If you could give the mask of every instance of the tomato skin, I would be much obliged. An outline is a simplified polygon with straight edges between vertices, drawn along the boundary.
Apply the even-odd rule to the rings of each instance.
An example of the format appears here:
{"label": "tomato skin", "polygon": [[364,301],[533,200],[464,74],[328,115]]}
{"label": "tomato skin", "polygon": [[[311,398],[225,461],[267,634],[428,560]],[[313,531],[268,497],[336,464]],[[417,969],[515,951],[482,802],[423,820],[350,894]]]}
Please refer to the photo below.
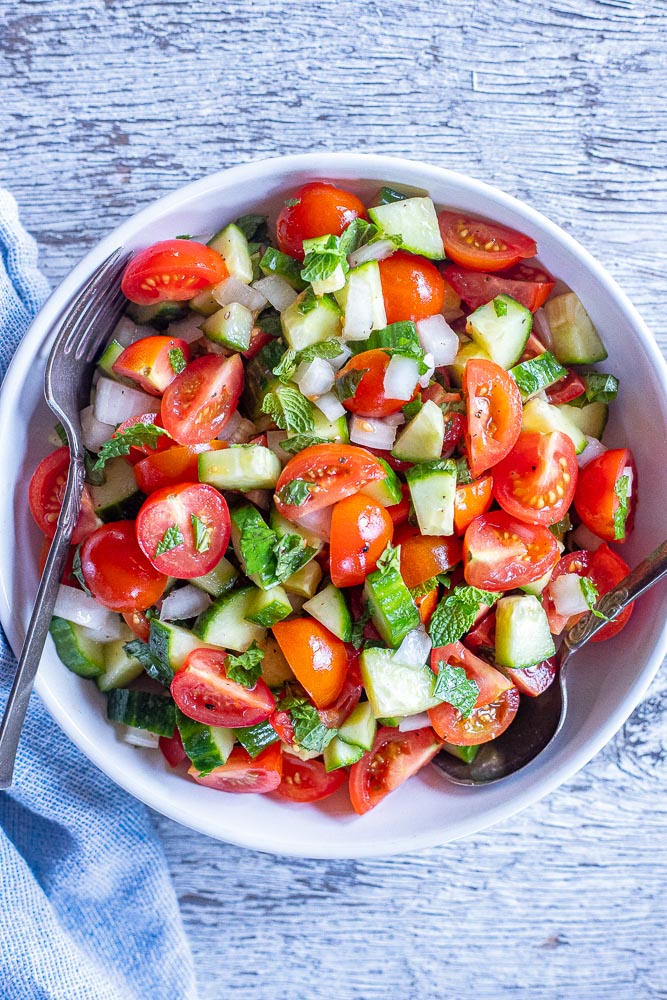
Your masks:
{"label": "tomato skin", "polygon": [[577,372],[572,369],[568,369],[568,374],[551,386],[545,390],[548,402],[554,405],[559,405],[567,403],[580,396],[585,392],[586,386],[585,382]]}
{"label": "tomato skin", "polygon": [[466,363],[463,378],[463,390],[466,397],[468,426],[465,438],[471,475],[476,478],[503,459],[513,448],[520,434],[522,414],[522,403],[520,393],[515,381],[506,371],[492,361],[474,358]]}
{"label": "tomato skin", "polygon": [[410,732],[400,733],[397,728],[379,727],[373,746],[350,770],[350,799],[357,815],[363,815],[381,802],[386,796],[433,759],[440,747],[440,742],[430,727]]}
{"label": "tomato skin", "polygon": [[[543,594],[543,603],[549,622],[550,629],[553,634],[558,634],[581,618],[585,612],[579,615],[565,616],[557,613],[551,596],[551,582],[564,574],[573,573],[583,577],[588,576],[597,588],[599,598],[615,588],[629,572],[629,565],[604,542],[593,554],[587,550],[581,550],[569,553],[561,558],[554,569],[550,581]],[[619,633],[628,621],[634,606],[633,602],[615,619],[603,627],[590,641],[599,642],[613,637]]]}
{"label": "tomato skin", "polygon": [[441,312],[444,306],[445,294],[445,282],[437,267],[427,259],[398,249],[389,257],[379,261],[379,267],[387,324],[404,321],[418,321]]}
{"label": "tomato skin", "polygon": [[438,603],[439,591],[437,587],[413,599],[419,613],[422,624],[428,626]]}
{"label": "tomato skin", "polygon": [[445,573],[462,559],[462,548],[460,539],[455,536],[422,536],[417,527],[407,524],[397,531],[395,538],[396,545],[400,545],[400,571],[406,586],[410,589],[420,586],[440,573]]}
{"label": "tomato skin", "polygon": [[347,672],[348,660],[345,644],[314,619],[299,618],[276,623],[272,628],[274,636],[297,679],[313,701],[317,709],[326,709],[334,703],[343,689]]}
{"label": "tomato skin", "polygon": [[455,211],[443,211],[438,214],[440,230],[447,257],[456,263],[471,270],[495,272],[510,267],[525,258],[533,257],[538,250],[535,241],[521,233],[508,227],[474,218]]}
{"label": "tomato skin", "polygon": [[287,200],[296,204],[285,204],[277,219],[277,238],[279,250],[300,261],[304,260],[303,240],[330,234],[340,235],[350,222],[357,217],[366,218],[366,209],[362,202],[354,195],[327,182],[317,181],[305,184],[300,188]]}
{"label": "tomato skin", "polygon": [[113,611],[122,612],[142,611],[156,603],[163,594],[167,581],[167,576],[157,570],[146,558],[137,541],[134,521],[124,520],[102,525],[86,538],[80,549],[81,568],[86,585],[99,603]]}
{"label": "tomato skin", "polygon": [[356,706],[359,701],[363,688],[359,664],[359,653],[351,643],[346,643],[347,669],[343,686],[336,700],[328,708],[318,710],[318,714],[323,724],[329,728],[340,728]]}
{"label": "tomato skin", "polygon": [[478,516],[488,511],[493,501],[493,478],[488,474],[468,484],[457,485],[454,502],[454,527],[457,535],[463,535],[471,522]]}
{"label": "tomato skin", "polygon": [[555,537],[549,529],[541,525],[530,525],[515,519],[502,510],[477,517],[466,530],[463,547],[464,576],[468,584],[488,591],[504,591],[516,588],[539,579],[557,562],[559,555],[558,545]]}
{"label": "tomato skin", "polygon": [[574,497],[578,476],[578,468],[575,450],[570,437],[562,432],[556,431],[544,434],[526,430],[520,434],[512,451],[493,468],[493,493],[500,506],[512,516],[528,523],[548,525],[555,524],[565,516]]}
{"label": "tomato skin", "polygon": [[148,496],[159,489],[185,482],[196,482],[198,478],[198,455],[205,450],[221,450],[227,447],[227,442],[214,440],[208,443],[206,447],[200,446],[189,447],[176,445],[159,452],[154,452],[142,459],[134,465],[134,476],[140,490]]}
{"label": "tomato skin", "polygon": [[135,635],[144,642],[148,643],[150,636],[150,621],[143,611],[137,610],[123,612],[122,616],[125,622]]}
{"label": "tomato skin", "polygon": [[181,351],[186,364],[190,359],[190,349],[187,341],[162,335],[155,335],[142,338],[127,346],[112,365],[112,369],[115,374],[137,383],[143,390],[152,395],[160,396],[177,375],[170,359],[170,352],[174,350]]}
{"label": "tomato skin", "polygon": [[[134,465],[144,457],[170,448],[173,443],[168,434],[162,434],[157,437],[156,448],[147,443],[131,446],[128,455],[124,456],[127,462]],[[124,431],[139,424],[149,425],[153,424],[164,429],[159,413],[148,412],[143,414],[132,417],[118,425],[112,437],[116,437]]]}
{"label": "tomato skin", "polygon": [[[379,418],[399,412],[408,401],[395,399],[386,397],[384,389],[384,377],[391,359],[390,355],[382,349],[374,349],[354,355],[339,372],[336,377],[337,383],[353,371],[364,371],[353,395],[343,400],[343,406],[348,410],[360,416]],[[417,384],[411,398],[414,398],[418,390]]]}
{"label": "tomato skin", "polygon": [[475,310],[499,295],[506,294],[518,301],[533,313],[542,306],[555,286],[555,282],[548,273],[539,268],[523,264],[519,264],[505,272],[488,274],[473,270],[468,270],[457,265],[448,265],[444,271],[444,276],[471,310]]}
{"label": "tomato skin", "polygon": [[501,694],[496,701],[472,710],[468,718],[463,718],[458,710],[445,702],[428,711],[434,730],[443,740],[459,746],[466,746],[483,744],[501,735],[508,727],[515,717],[518,710],[520,697],[517,688],[512,686]]}
{"label": "tomato skin", "polygon": [[202,775],[192,766],[188,772],[197,783],[222,791],[233,793],[254,793],[265,794],[276,790],[280,784],[283,764],[282,749],[278,742],[266,748],[263,752],[253,759],[243,747],[235,746],[225,764],[215,769],[206,775]]}
{"label": "tomato skin", "polygon": [[479,689],[479,693],[474,708],[480,708],[496,701],[502,693],[513,687],[513,683],[498,669],[490,665],[475,655],[464,645],[459,641],[444,646],[432,648],[430,662],[433,672],[437,674],[441,663],[463,668],[468,679],[475,682]]}
{"label": "tomato skin", "polygon": [[160,736],[159,741],[159,748],[170,767],[174,768],[189,760],[184,748],[178,727],[176,727],[171,737]]}
{"label": "tomato skin", "polygon": [[410,496],[408,487],[405,483],[401,485],[402,497],[399,502],[386,508],[387,512],[391,518],[395,529],[408,521],[410,508]]}
{"label": "tomato skin", "polygon": [[376,569],[377,561],[393,536],[393,521],[383,506],[369,497],[357,493],[334,504],[331,525],[330,556],[330,570],[332,583],[337,587],[346,587],[364,583],[367,575]]}
{"label": "tomato skin", "polygon": [[226,671],[227,654],[223,649],[197,648],[188,654],[184,664],[175,674],[171,684],[171,694],[180,710],[190,718],[207,725],[232,728],[252,726],[269,718],[275,707],[275,699],[263,679],[259,678],[251,689],[247,688],[228,677]]}
{"label": "tomato skin", "polygon": [[[51,540],[55,537],[57,524],[65,493],[70,461],[70,455],[68,446],[62,446],[45,457],[39,464],[32,475],[28,492],[28,501],[32,516],[40,530]],[[102,523],[95,513],[89,488],[84,483],[80,513],[71,540],[72,545],[77,546]]]}
{"label": "tomato skin", "polygon": [[[278,480],[274,499],[278,510],[287,520],[295,521],[310,513],[328,507],[357,492],[368,483],[386,478],[386,473],[377,458],[364,448],[351,445],[332,443],[309,446],[291,459],[284,468]],[[313,484],[306,501],[300,505],[285,503],[279,496],[281,488],[296,479],[302,479]]]}
{"label": "tomato skin", "polygon": [[262,348],[274,338],[271,335],[263,332],[260,328],[256,327],[252,330],[249,346],[246,351],[241,352],[246,360],[250,360],[257,355]]}
{"label": "tomato skin", "polygon": [[161,407],[161,417],[165,428],[178,444],[189,446],[201,444],[216,438],[222,430],[236,409],[243,387],[244,376],[242,360],[238,354],[227,357],[211,354],[199,358],[189,364],[183,372],[174,379],[164,392]]}
{"label": "tomato skin", "polygon": [[327,773],[323,763],[317,759],[303,761],[291,753],[283,753],[283,772],[281,784],[276,789],[276,793],[281,797],[292,802],[313,802],[320,801],[334,794],[347,781],[347,773],[344,767]]}
{"label": "tomato skin", "polygon": [[[637,472],[632,452],[628,449],[611,449],[591,460],[580,471],[577,487],[574,497],[574,506],[583,523],[596,535],[606,541],[624,542],[633,530],[635,511],[637,500]],[[619,507],[619,500],[615,492],[616,485],[627,467],[632,470],[632,486],[628,506],[628,514],[621,537],[616,537],[614,518]]]}
{"label": "tomato skin", "polygon": [[136,253],[126,267],[121,283],[121,289],[126,298],[139,305],[149,305],[165,301],[183,301],[193,298],[199,291],[223,280],[229,273],[221,255],[211,248],[195,241],[174,239],[158,242]]}

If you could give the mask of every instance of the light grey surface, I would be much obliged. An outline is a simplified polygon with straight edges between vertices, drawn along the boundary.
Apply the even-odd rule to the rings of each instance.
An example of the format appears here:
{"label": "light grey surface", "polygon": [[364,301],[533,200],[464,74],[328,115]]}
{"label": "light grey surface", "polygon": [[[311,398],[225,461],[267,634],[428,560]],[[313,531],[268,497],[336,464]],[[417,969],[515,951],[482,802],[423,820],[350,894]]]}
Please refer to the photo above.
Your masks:
{"label": "light grey surface", "polygon": [[[570,231],[608,267],[643,313],[665,351],[667,175],[667,6],[663,0],[566,0],[548,4],[517,0],[303,3],[153,3],[142,0],[21,0],[0,10],[0,182],[11,189],[42,249],[42,264],[54,282],[101,236],[137,209],[184,182],[246,159],[295,151],[356,148],[420,158],[481,177],[528,201]],[[354,863],[283,860],[227,847],[158,818],[206,998],[430,998],[622,1000],[666,998],[667,680],[664,666],[647,699],[607,749],[567,785],[513,820],[464,842],[406,857]]]}

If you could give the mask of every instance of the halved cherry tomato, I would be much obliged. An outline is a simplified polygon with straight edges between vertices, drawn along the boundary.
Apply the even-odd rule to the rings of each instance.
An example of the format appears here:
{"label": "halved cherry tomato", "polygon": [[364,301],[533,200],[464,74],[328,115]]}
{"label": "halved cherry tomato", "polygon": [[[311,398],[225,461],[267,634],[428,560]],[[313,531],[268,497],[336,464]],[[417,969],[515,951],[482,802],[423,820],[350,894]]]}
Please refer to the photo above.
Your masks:
{"label": "halved cherry tomato", "polygon": [[170,767],[174,768],[188,760],[182,741],[179,730],[175,727],[172,737],[160,736],[158,743],[161,751],[168,763]]}
{"label": "halved cherry tomato", "polygon": [[447,256],[456,263],[472,270],[481,271],[498,271],[510,267],[523,259],[532,257],[536,254],[537,248],[535,241],[520,232],[498,224],[471,217],[455,211],[441,211],[438,216],[441,234]]}
{"label": "halved cherry tomato", "polygon": [[148,496],[159,489],[180,483],[198,481],[198,456],[202,451],[226,449],[227,442],[214,440],[201,446],[193,446],[189,447],[176,445],[162,451],[154,452],[139,461],[134,467],[134,476],[140,490]]}
{"label": "halved cherry tomato", "polygon": [[[111,367],[115,374],[129,379],[137,383],[143,390],[152,395],[160,396],[177,375],[179,370],[179,361],[186,363],[190,360],[190,349],[187,341],[162,335],[155,335],[139,339],[124,349]],[[172,352],[180,352],[176,357]]]}
{"label": "halved cherry tomato", "polygon": [[159,242],[135,254],[125,270],[121,284],[122,293],[131,301],[140,305],[149,305],[164,301],[179,301],[191,299],[201,290],[219,282],[228,276],[228,270],[221,255],[211,248],[195,241],[174,239]]}
{"label": "halved cherry tomato", "polygon": [[290,713],[285,710],[276,710],[271,715],[268,721],[279,737],[282,742],[291,745],[295,742],[293,722]]}
{"label": "halved cherry tomato", "polygon": [[312,759],[303,761],[291,753],[283,753],[283,769],[282,780],[276,791],[279,796],[293,802],[316,802],[328,797],[336,792],[347,781],[347,773],[345,769],[341,768],[328,773],[320,760]]}
{"label": "halved cherry tomato", "polygon": [[[467,679],[474,682],[478,688],[478,695],[474,706],[475,710],[496,701],[502,693],[513,687],[512,682],[497,669],[475,655],[459,641],[444,646],[432,648],[430,662],[432,670],[437,674],[442,664],[462,668],[465,672]],[[437,718],[437,710],[443,706],[437,706],[433,710]],[[433,726],[438,730],[432,718]],[[447,704],[448,709],[453,707]]]}
{"label": "halved cherry tomato", "polygon": [[[174,444],[169,434],[161,434],[157,438],[155,447],[148,443],[132,445],[129,452],[125,457],[130,464],[134,465],[144,457],[170,448]],[[152,425],[163,428],[162,420],[159,413],[148,412],[130,418],[118,425],[112,437],[116,437],[126,430],[139,424]]]}
{"label": "halved cherry tomato", "polygon": [[250,360],[257,355],[262,348],[274,338],[271,335],[264,332],[258,327],[254,327],[252,331],[248,349],[242,352],[244,358]]}
{"label": "halved cherry tomato", "polygon": [[453,450],[465,434],[467,425],[465,413],[458,411],[466,409],[460,392],[447,390],[437,382],[433,382],[430,386],[423,390],[421,396],[423,402],[430,400],[436,403],[442,409],[444,422],[444,433],[442,451],[442,456],[448,456]]}
{"label": "halved cherry tomato", "polygon": [[239,355],[235,354],[228,358],[216,355],[206,355],[190,363],[167,388],[162,398],[161,416],[165,428],[180,445],[194,445],[209,441],[217,437],[235,411],[243,386],[243,364]]}
{"label": "halved cherry tomato", "polygon": [[179,709],[190,718],[207,725],[232,728],[252,726],[269,718],[275,707],[275,699],[263,679],[259,678],[251,689],[227,677],[226,666],[227,654],[223,649],[197,648],[189,653],[183,665],[175,674],[171,684],[171,693]]}
{"label": "halved cherry tomato", "polygon": [[400,546],[400,563],[401,575],[408,588],[416,588],[441,573],[445,573],[459,562],[462,556],[461,540],[456,536],[423,536],[415,526],[405,524],[396,532],[395,543]]}
{"label": "halved cherry tomato", "polygon": [[[354,390],[354,394],[342,400],[344,408],[358,415],[373,418],[379,418],[399,412],[407,401],[387,397],[384,388],[384,378],[391,359],[389,352],[379,349],[373,349],[353,356],[339,372],[336,377],[338,384],[353,372],[364,372]],[[417,385],[415,385],[412,398],[417,394]]]}
{"label": "halved cherry tomato", "polygon": [[[574,505],[578,515],[589,530],[606,541],[624,542],[632,531],[637,497],[637,472],[632,452],[628,449],[611,449],[591,460],[580,470],[577,488],[574,497]],[[624,511],[620,496],[626,492],[627,497]],[[622,490],[624,478],[630,489]]]}
{"label": "halved cherry tomato", "polygon": [[586,384],[579,374],[574,369],[568,369],[568,374],[551,386],[546,389],[546,395],[549,402],[554,405],[565,404],[580,396],[585,392]]}
{"label": "halved cherry tomato", "polygon": [[383,506],[371,498],[356,494],[334,504],[331,525],[330,552],[330,564],[331,580],[336,587],[346,587],[364,583],[367,575],[376,569],[378,559],[393,536],[393,521]]}
{"label": "halved cherry tomato", "polygon": [[318,709],[325,709],[334,703],[343,689],[347,672],[348,660],[345,644],[318,622],[311,618],[299,618],[276,623],[272,628],[275,638],[295,675]]}
{"label": "halved cherry tomato", "polygon": [[438,603],[438,589],[437,587],[420,596],[412,597],[419,613],[422,624],[428,625]]}
{"label": "halved cherry tomato", "polygon": [[214,487],[205,483],[193,482],[164,487],[152,493],[140,508],[136,520],[136,534],[142,551],[155,568],[167,575],[182,579],[201,576],[209,572],[225,553],[230,538],[231,524],[227,503],[221,493]]}
{"label": "halved cherry tomato", "polygon": [[[291,459],[284,468],[276,486],[275,504],[279,512],[288,519],[294,521],[307,514],[332,505],[353,494],[369,483],[386,478],[386,472],[378,460],[366,449],[350,445],[332,443],[310,446]],[[280,495],[282,488],[294,480],[301,480],[311,484],[308,496],[302,504],[287,503]]]}
{"label": "halved cherry tomato", "polygon": [[543,434],[532,431],[525,431],[520,434],[512,451],[493,468],[493,492],[498,503],[510,515],[528,523],[548,525],[557,523],[564,517],[569,508],[575,493],[578,474],[577,458],[571,438],[558,430]]}
{"label": "halved cherry tomato", "polygon": [[510,687],[493,702],[473,710],[465,719],[459,711],[447,703],[443,703],[428,711],[434,730],[443,740],[459,746],[477,745],[488,742],[502,734],[514,719],[518,710],[520,696],[516,687]]}
{"label": "halved cherry tomato", "polygon": [[136,610],[123,612],[122,616],[125,622],[136,636],[144,642],[148,643],[150,635],[150,621],[143,611]]}
{"label": "halved cherry tomato", "polygon": [[555,286],[555,282],[549,274],[540,268],[525,264],[518,264],[501,274],[489,274],[474,270],[468,270],[457,265],[450,265],[444,269],[444,277],[449,282],[471,310],[475,310],[499,295],[508,295],[533,312],[542,306]]}
{"label": "halved cherry tomato", "polygon": [[278,217],[277,224],[277,237],[279,250],[299,260],[304,260],[303,240],[329,234],[340,235],[350,222],[357,217],[366,218],[366,209],[362,202],[353,194],[326,182],[316,181],[303,185],[287,200]]}
{"label": "halved cherry tomato", "polygon": [[444,306],[445,292],[445,282],[437,267],[425,258],[400,250],[379,262],[380,274],[387,324],[404,321],[418,321],[441,312]]}
{"label": "halved cherry tomato", "polygon": [[283,761],[281,744],[276,743],[271,745],[254,759],[250,755],[243,747],[235,746],[226,763],[205,775],[200,774],[193,766],[187,771],[197,783],[225,792],[236,793],[258,793],[263,794],[277,790],[281,781]]}
{"label": "halved cherry tomato", "polygon": [[466,436],[466,445],[471,473],[476,478],[504,458],[514,446],[521,430],[522,404],[520,393],[515,381],[506,371],[492,361],[474,358],[466,363],[463,378],[463,388],[467,403],[468,426]]}
{"label": "halved cherry tomato", "polygon": [[137,541],[134,521],[125,520],[103,524],[86,538],[80,549],[81,566],[85,582],[92,595],[99,603],[112,610],[122,613],[145,609],[155,604],[163,594],[167,581],[167,576],[156,569],[146,558]]}
{"label": "halved cherry tomato", "polygon": [[486,617],[467,634],[464,640],[465,646],[478,656],[490,663],[506,675],[517,688],[519,693],[534,697],[546,690],[554,680],[557,670],[555,656],[549,659],[528,668],[513,668],[501,667],[495,664],[495,635],[496,613],[492,610]]}
{"label": "halved cherry tomato", "polygon": [[[28,500],[31,513],[40,530],[51,540],[55,535],[58,519],[64,498],[70,461],[70,455],[68,446],[63,446],[46,456],[39,464],[32,475],[28,492]],[[101,523],[94,510],[89,488],[84,484],[80,513],[72,537],[72,544],[77,545],[95,530]]]}
{"label": "halved cherry tomato", "polygon": [[457,485],[454,501],[454,527],[457,535],[463,535],[474,518],[488,511],[493,501],[493,479],[489,474],[466,484]]}
{"label": "halved cherry tomato", "polygon": [[318,710],[318,714],[323,724],[329,728],[340,728],[356,706],[359,701],[363,688],[359,664],[359,653],[351,643],[345,643],[347,659],[347,670],[343,686],[336,700],[327,708]]}
{"label": "halved cherry tomato", "polygon": [[489,591],[504,591],[520,587],[539,579],[557,562],[559,553],[557,540],[549,529],[541,525],[532,525],[516,520],[503,510],[479,516],[470,524],[465,533],[463,547],[464,574],[467,584]]}
{"label": "halved cherry tomato", "polygon": [[381,727],[377,732],[373,747],[350,769],[350,797],[355,812],[361,815],[372,809],[390,793],[432,760],[440,748],[440,742],[432,729],[428,727],[410,732],[400,732],[397,728]]}
{"label": "halved cherry tomato", "polygon": [[[599,598],[609,592],[629,573],[629,567],[626,562],[604,542],[593,554],[585,549],[566,554],[555,566],[550,581],[543,594],[543,603],[549,622],[550,629],[553,634],[560,634],[564,628],[575,623],[583,615],[566,616],[557,614],[551,594],[551,582],[563,575],[575,573],[583,577],[589,577],[597,589]],[[616,619],[609,623],[594,636],[591,641],[598,642],[611,638],[618,634],[630,618],[634,604],[630,604]]]}

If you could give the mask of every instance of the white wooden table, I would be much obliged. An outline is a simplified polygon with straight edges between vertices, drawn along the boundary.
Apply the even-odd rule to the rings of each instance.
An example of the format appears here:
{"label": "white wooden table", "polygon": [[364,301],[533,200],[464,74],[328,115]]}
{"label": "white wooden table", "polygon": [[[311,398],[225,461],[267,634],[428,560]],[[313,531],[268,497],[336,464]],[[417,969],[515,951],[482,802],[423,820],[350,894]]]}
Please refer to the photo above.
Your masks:
{"label": "white wooden table", "polygon": [[[666,224],[667,218],[667,5],[664,0],[434,0],[288,3],[275,0],[157,3],[147,0],[17,0],[0,8],[0,180],[18,197],[24,220],[40,242],[43,267],[55,282],[108,230],[154,198],[189,180],[250,158],[303,150],[356,148],[420,158],[481,177],[524,199],[564,226],[609,267],[667,347]],[[196,959],[202,997],[235,1000],[418,998],[633,1000],[667,997],[667,728],[667,674],[664,668],[645,700],[613,742],[571,782],[518,817],[467,841],[411,856],[364,862],[287,861],[222,845],[157,817]]]}

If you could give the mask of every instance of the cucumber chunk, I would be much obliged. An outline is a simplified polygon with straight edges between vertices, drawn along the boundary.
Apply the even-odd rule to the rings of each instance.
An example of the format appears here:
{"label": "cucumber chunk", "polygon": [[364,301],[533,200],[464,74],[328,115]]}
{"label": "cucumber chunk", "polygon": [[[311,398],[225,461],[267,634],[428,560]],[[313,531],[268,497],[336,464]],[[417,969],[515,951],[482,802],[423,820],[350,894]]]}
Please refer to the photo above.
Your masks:
{"label": "cucumber chunk", "polygon": [[207,774],[217,767],[224,765],[229,757],[235,741],[235,731],[229,728],[209,726],[193,720],[177,709],[175,714],[176,722],[185,752],[196,770],[201,774]]}
{"label": "cucumber chunk", "polygon": [[54,642],[57,654],[62,663],[72,672],[82,677],[98,677],[104,673],[105,668],[103,644],[94,641],[86,637],[82,627],[54,615],[51,620],[49,630]]}
{"label": "cucumber chunk", "polygon": [[349,430],[346,416],[342,416],[333,421],[329,421],[316,406],[313,410],[313,416],[314,424],[313,435],[330,441],[342,443],[349,443]]}
{"label": "cucumber chunk", "polygon": [[393,506],[401,501],[402,497],[401,483],[399,478],[384,459],[376,457],[385,470],[386,474],[385,478],[368,484],[361,489],[360,493],[370,497],[385,507]]}
{"label": "cucumber chunk", "polygon": [[158,303],[149,305],[140,305],[130,302],[125,310],[127,314],[138,326],[149,325],[158,330],[164,330],[172,323],[184,318],[187,314],[188,303],[173,301],[163,301]]}
{"label": "cucumber chunk", "polygon": [[571,423],[576,427],[586,436],[601,440],[607,422],[609,411],[608,402],[596,401],[580,407],[571,406],[567,404],[561,404],[559,408]]}
{"label": "cucumber chunk", "polygon": [[153,618],[150,623],[149,648],[152,656],[166,671],[166,676],[175,673],[183,666],[187,657],[192,650],[206,645],[198,636],[188,629],[170,622],[163,622]]}
{"label": "cucumber chunk", "polygon": [[209,289],[204,289],[192,298],[188,303],[189,307],[200,315],[211,316],[220,309],[220,305]]}
{"label": "cucumber chunk", "polygon": [[198,460],[199,480],[214,486],[220,490],[238,490],[245,492],[257,489],[274,489],[282,470],[280,460],[269,448],[259,445],[236,445],[225,449],[200,453]]}
{"label": "cucumber chunk", "polygon": [[314,560],[309,562],[301,568],[286,580],[283,585],[285,590],[290,593],[307,598],[312,598],[316,591],[322,578],[322,570],[318,563]]}
{"label": "cucumber chunk", "polygon": [[[384,641],[391,647],[397,648],[408,633],[419,626],[420,622],[419,614],[410,593],[401,576],[396,561],[382,571],[376,570],[366,578],[364,591],[373,622]],[[395,713],[389,711],[381,714],[390,715]]]}
{"label": "cucumber chunk", "polygon": [[429,666],[421,665],[416,667],[396,662],[393,651],[379,648],[370,648],[362,652],[360,659],[360,667],[362,678],[372,711],[376,719],[394,716],[401,717],[420,713],[439,704],[439,699],[433,695],[436,676]]}
{"label": "cucumber chunk", "polygon": [[364,750],[360,747],[345,742],[338,737],[334,737],[334,739],[324,748],[323,755],[325,770],[329,772],[336,770],[342,767],[351,766],[359,761],[364,754]]}
{"label": "cucumber chunk", "polygon": [[260,626],[269,627],[291,615],[293,609],[283,587],[277,586],[267,590],[257,589],[250,602],[245,617],[246,621]]}
{"label": "cucumber chunk", "polygon": [[511,368],[510,372],[517,384],[524,403],[535,395],[567,376],[567,371],[548,350],[541,354]]}
{"label": "cucumber chunk", "polygon": [[107,693],[107,716],[111,721],[152,732],[165,737],[172,737],[176,722],[176,707],[171,697],[117,687]]}
{"label": "cucumber chunk", "polygon": [[475,358],[487,360],[491,360],[490,355],[474,341],[471,341],[461,345],[453,362],[449,369],[454,386],[460,387],[462,383],[465,366],[468,360]]}
{"label": "cucumber chunk", "polygon": [[413,462],[422,462],[440,458],[442,452],[444,437],[444,418],[441,408],[431,400],[427,400],[419,411],[408,423],[399,435],[392,450],[393,456],[404,461]]}
{"label": "cucumber chunk", "polygon": [[445,742],[441,745],[440,749],[461,760],[466,763],[472,763],[480,749],[480,745],[461,746]]}
{"label": "cucumber chunk", "polygon": [[103,647],[104,657],[104,673],[97,677],[97,687],[104,692],[117,688],[126,687],[143,673],[143,666],[137,658],[128,655],[125,649],[126,640],[122,639],[105,643]]}
{"label": "cucumber chunk", "polygon": [[289,347],[298,351],[317,343],[340,336],[341,330],[340,310],[334,299],[327,295],[323,295],[316,300],[312,308],[305,312],[301,312],[300,308],[306,293],[302,293],[287,309],[282,312],[280,318],[283,335]]}
{"label": "cucumber chunk", "polygon": [[338,737],[345,742],[360,748],[365,751],[370,750],[374,742],[377,728],[377,722],[370,702],[359,702],[339,729]]}
{"label": "cucumber chunk", "polygon": [[588,364],[605,360],[608,355],[603,343],[583,305],[574,292],[568,292],[549,299],[543,306],[552,335],[553,352],[561,364]]}
{"label": "cucumber chunk", "polygon": [[303,609],[342,641],[350,642],[352,634],[352,617],[344,593],[332,584],[328,586],[311,598],[303,605]]}
{"label": "cucumber chunk", "polygon": [[484,350],[494,362],[504,369],[508,369],[517,363],[523,352],[532,328],[532,314],[528,309],[508,295],[498,295],[490,302],[480,307],[468,316],[466,330],[476,344]]}
{"label": "cucumber chunk", "polygon": [[189,583],[201,589],[215,598],[221,596],[232,588],[238,578],[238,571],[228,559],[223,556],[213,569],[199,577],[190,578]]}
{"label": "cucumber chunk", "polygon": [[342,337],[347,341],[362,341],[368,338],[372,331],[384,328],[387,322],[378,261],[370,261],[349,271],[344,287],[335,293],[335,297],[343,313]]}
{"label": "cucumber chunk", "polygon": [[230,275],[247,284],[253,280],[253,266],[246,236],[236,225],[232,223],[221,230],[209,240],[208,246],[220,253],[224,260]]}
{"label": "cucumber chunk", "polygon": [[95,512],[103,521],[108,522],[134,518],[145,499],[144,495],[138,488],[135,478],[133,468],[123,457],[117,457],[109,460],[104,466],[104,482],[99,485],[90,485],[89,488]]}
{"label": "cucumber chunk", "polygon": [[264,628],[247,621],[245,618],[257,589],[251,585],[231,592],[218,599],[197,618],[194,628],[197,637],[205,642],[237,652],[245,652],[253,642],[260,642],[265,634]]}
{"label": "cucumber chunk", "polygon": [[368,215],[385,236],[400,237],[401,247],[413,253],[433,259],[443,259],[445,255],[437,214],[432,200],[428,197],[412,197],[391,202],[369,209]]}
{"label": "cucumber chunk", "polygon": [[124,349],[122,345],[117,340],[113,339],[107,346],[97,363],[99,368],[111,379],[117,378],[112,369],[113,364],[118,358]]}
{"label": "cucumber chunk", "polygon": [[407,470],[406,477],[419,528],[423,535],[452,535],[454,531],[454,506],[457,478],[455,461],[441,459],[435,461],[418,464]]}
{"label": "cucumber chunk", "polygon": [[245,306],[235,301],[224,306],[208,317],[202,325],[202,331],[209,340],[236,351],[243,352],[249,348],[254,321],[252,312]]}
{"label": "cucumber chunk", "polygon": [[254,758],[258,756],[269,746],[279,741],[280,737],[269,721],[266,720],[253,726],[234,729],[234,733],[238,741],[250,755]]}
{"label": "cucumber chunk", "polygon": [[583,432],[569,418],[563,407],[551,404],[539,397],[534,397],[524,405],[522,417],[522,431],[536,431],[542,433],[549,433],[553,431],[560,431],[565,434],[571,439],[577,454],[581,453],[586,446],[586,438]]}
{"label": "cucumber chunk", "polygon": [[512,595],[500,599],[496,606],[496,645],[495,658],[497,663],[502,666],[521,669],[535,665],[554,655],[555,649],[546,614],[538,598],[531,595]]}

